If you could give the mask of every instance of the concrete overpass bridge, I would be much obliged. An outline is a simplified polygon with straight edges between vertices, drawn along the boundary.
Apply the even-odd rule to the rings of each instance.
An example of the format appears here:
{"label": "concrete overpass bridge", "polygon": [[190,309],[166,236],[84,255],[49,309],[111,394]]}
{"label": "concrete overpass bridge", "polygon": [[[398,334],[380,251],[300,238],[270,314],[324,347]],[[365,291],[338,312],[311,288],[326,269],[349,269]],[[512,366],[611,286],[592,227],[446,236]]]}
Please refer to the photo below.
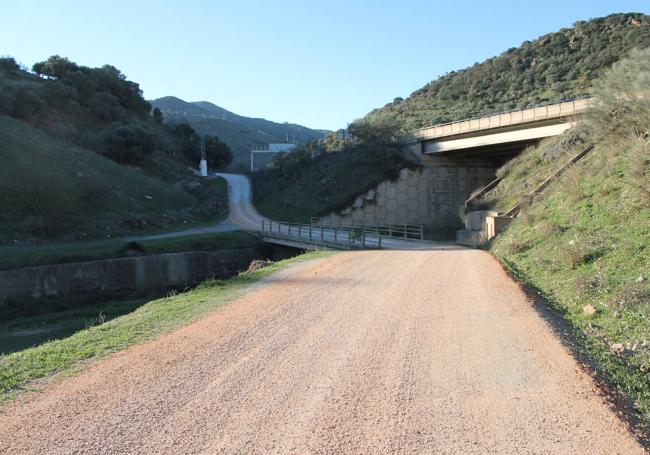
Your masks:
{"label": "concrete overpass bridge", "polygon": [[419,154],[447,154],[451,156],[496,156],[500,154],[506,156],[515,154],[528,145],[548,137],[560,135],[568,129],[576,125],[580,115],[584,114],[592,102],[592,98],[582,98],[517,110],[489,115],[421,128],[412,132],[404,138],[404,143],[410,146],[413,151]]}
{"label": "concrete overpass bridge", "polygon": [[589,98],[583,98],[462,120],[418,129],[403,137],[403,144],[411,149],[423,166],[418,170],[403,170],[397,180],[384,182],[358,198],[350,207],[324,218],[325,223],[351,223],[372,225],[419,224],[436,229],[448,229],[452,232],[461,227],[464,215],[464,203],[473,191],[478,190],[494,180],[496,170],[503,164],[529,146],[545,138],[559,135],[577,124],[581,115],[585,113],[593,101]]}

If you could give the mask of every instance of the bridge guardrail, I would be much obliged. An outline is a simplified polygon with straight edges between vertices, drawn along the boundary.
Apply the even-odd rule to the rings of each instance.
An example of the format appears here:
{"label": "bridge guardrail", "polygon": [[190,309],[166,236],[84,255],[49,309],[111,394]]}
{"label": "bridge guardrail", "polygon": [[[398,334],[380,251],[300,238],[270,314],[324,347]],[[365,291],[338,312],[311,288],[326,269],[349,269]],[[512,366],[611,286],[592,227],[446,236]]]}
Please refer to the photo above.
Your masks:
{"label": "bridge guardrail", "polygon": [[416,129],[408,135],[406,139],[435,139],[441,137],[452,136],[485,130],[495,128],[504,127],[533,122],[571,116],[584,113],[592,102],[592,98],[588,97],[569,100],[522,109],[493,114]]}
{"label": "bridge guardrail", "polygon": [[322,219],[317,217],[311,217],[311,225],[318,227],[334,227],[346,229],[359,229],[366,233],[373,234],[384,237],[391,237],[414,240],[422,240],[424,234],[423,229],[423,225],[405,224],[375,225],[367,225],[363,224],[357,225],[353,223],[338,223],[335,225],[331,223],[323,224]]}
{"label": "bridge guardrail", "polygon": [[382,248],[382,236],[365,231],[358,228],[314,226],[310,224],[305,224],[267,220],[262,220],[261,232],[271,236],[284,239],[311,243],[320,245],[346,249],[361,248]]}

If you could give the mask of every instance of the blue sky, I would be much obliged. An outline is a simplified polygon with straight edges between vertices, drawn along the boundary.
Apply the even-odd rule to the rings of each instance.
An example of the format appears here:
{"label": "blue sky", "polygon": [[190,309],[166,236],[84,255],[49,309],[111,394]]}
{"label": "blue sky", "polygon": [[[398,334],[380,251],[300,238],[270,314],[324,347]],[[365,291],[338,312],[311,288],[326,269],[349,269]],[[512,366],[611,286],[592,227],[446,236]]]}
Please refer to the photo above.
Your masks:
{"label": "blue sky", "polygon": [[525,41],[583,20],[616,12],[650,12],[649,0],[547,0],[543,2],[513,1],[364,1],[358,0],[296,1],[164,1],[65,1],[0,0],[3,24],[0,28],[0,54],[11,55],[27,66],[57,53],[86,66],[114,65],[142,87],[147,98],[173,95],[190,101],[207,100],[239,114],[299,123],[316,128],[336,129],[399,96],[403,97],[445,72],[462,68],[500,53]]}

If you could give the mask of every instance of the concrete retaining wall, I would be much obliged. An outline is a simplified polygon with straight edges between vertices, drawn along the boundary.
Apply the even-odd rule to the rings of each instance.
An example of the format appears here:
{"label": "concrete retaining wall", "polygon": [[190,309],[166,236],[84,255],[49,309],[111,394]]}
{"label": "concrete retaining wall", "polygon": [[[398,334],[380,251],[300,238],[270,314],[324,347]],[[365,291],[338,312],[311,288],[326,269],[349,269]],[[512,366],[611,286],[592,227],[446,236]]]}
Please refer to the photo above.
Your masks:
{"label": "concrete retaining wall", "polygon": [[445,157],[423,155],[423,169],[412,171],[407,169],[401,170],[398,180],[383,182],[374,189],[358,197],[351,206],[340,212],[322,218],[323,222],[384,225],[393,224],[419,224],[438,227],[456,226],[460,221],[459,214],[472,191],[485,185],[494,179],[495,165],[486,161],[474,160],[452,159]]}
{"label": "concrete retaining wall", "polygon": [[138,291],[161,290],[193,285],[212,277],[227,278],[248,266],[252,260],[258,257],[255,249],[226,250],[209,252],[187,252],[52,265],[0,271],[0,304],[19,305],[23,302],[88,294],[92,295],[125,291]]}

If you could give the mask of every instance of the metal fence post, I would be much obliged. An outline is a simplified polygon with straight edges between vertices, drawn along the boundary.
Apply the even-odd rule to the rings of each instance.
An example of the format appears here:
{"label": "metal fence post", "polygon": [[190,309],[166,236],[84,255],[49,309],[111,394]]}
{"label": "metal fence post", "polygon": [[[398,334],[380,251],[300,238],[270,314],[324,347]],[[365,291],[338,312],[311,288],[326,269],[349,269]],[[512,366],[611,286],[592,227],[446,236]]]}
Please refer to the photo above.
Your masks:
{"label": "metal fence post", "polygon": [[312,225],[310,225],[309,228],[309,239],[311,242],[312,238]]}

